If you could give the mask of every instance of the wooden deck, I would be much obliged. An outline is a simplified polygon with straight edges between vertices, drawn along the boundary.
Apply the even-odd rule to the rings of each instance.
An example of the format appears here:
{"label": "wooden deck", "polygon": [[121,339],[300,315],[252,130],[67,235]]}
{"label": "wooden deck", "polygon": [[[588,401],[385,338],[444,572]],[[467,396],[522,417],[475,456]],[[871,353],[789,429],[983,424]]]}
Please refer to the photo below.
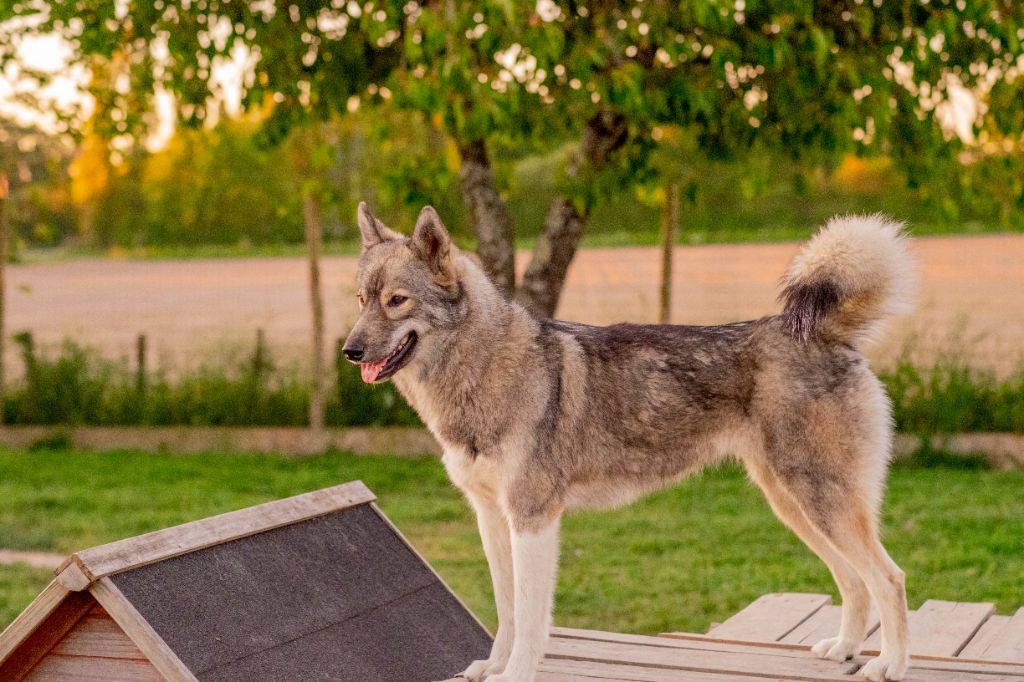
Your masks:
{"label": "wooden deck", "polygon": [[[837,634],[841,609],[827,595],[803,594],[767,594],[705,634],[669,633],[659,636],[644,636],[562,628],[554,629],[537,681],[542,682],[567,682],[571,680],[617,680],[633,682],[749,682],[757,680],[798,680],[832,682],[851,682],[860,666],[878,651],[877,621],[865,642],[863,654],[843,664],[816,658],[809,650],[819,639]],[[995,682],[999,680],[1024,680],[1024,607],[1012,616],[996,615],[991,604],[963,603],[929,600],[910,614],[912,664],[906,682]]]}

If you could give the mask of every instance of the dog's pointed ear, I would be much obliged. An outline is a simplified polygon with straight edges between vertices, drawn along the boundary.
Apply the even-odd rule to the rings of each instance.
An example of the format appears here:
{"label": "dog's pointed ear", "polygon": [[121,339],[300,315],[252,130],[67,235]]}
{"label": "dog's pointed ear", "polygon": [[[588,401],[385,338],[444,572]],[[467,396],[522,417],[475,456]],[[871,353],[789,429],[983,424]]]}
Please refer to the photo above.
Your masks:
{"label": "dog's pointed ear", "polygon": [[361,253],[385,241],[401,239],[402,235],[389,228],[372,213],[365,202],[360,202],[357,210],[358,218],[358,224],[361,236]]}
{"label": "dog's pointed ear", "polygon": [[410,246],[414,253],[429,266],[434,275],[435,282],[444,287],[453,286],[457,281],[455,262],[455,248],[447,231],[435,209],[428,205],[421,210],[411,239]]}

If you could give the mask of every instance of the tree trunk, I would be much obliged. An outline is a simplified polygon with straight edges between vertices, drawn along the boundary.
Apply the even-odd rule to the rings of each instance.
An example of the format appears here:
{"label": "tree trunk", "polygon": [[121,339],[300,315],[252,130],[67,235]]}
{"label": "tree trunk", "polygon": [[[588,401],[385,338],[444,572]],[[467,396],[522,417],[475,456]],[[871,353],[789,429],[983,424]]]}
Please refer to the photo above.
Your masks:
{"label": "tree trunk", "polygon": [[322,240],[322,225],[320,195],[314,188],[306,188],[303,193],[303,211],[305,226],[305,235],[308,249],[309,285],[312,317],[311,380],[309,406],[309,427],[318,431],[324,428],[325,397],[324,392],[324,327],[323,304],[320,280],[320,248]]}
{"label": "tree trunk", "polygon": [[659,312],[659,323],[664,324],[669,324],[671,315],[672,260],[676,229],[679,218],[679,183],[671,183],[666,189],[665,203],[662,210],[661,223],[661,249],[662,263]]}
{"label": "tree trunk", "polygon": [[[538,315],[549,317],[554,316],[563,287],[568,267],[575,255],[589,215],[589,207],[580,210],[569,197],[558,196],[553,201],[546,218],[543,232],[537,239],[532,258],[524,277],[519,299]],[[607,162],[611,155],[626,142],[628,131],[626,120],[622,114],[609,110],[601,110],[589,120],[582,136],[579,148],[568,165],[567,172],[570,178],[575,180],[582,171],[593,172],[600,170]]]}
{"label": "tree trunk", "polygon": [[5,424],[5,400],[6,396],[5,389],[5,324],[6,302],[5,281],[8,237],[7,230],[7,204],[9,192],[9,186],[7,174],[0,170],[0,425]]}
{"label": "tree trunk", "polygon": [[543,230],[536,240],[532,257],[519,292],[519,300],[536,314],[551,318],[555,313],[569,265],[574,257],[586,223],[586,215],[580,213],[570,199],[560,196],[554,199],[546,217]]}
{"label": "tree trunk", "polygon": [[514,234],[511,217],[506,204],[499,194],[483,140],[474,140],[459,146],[461,161],[460,175],[462,195],[474,222],[478,243],[477,251],[486,272],[502,291],[511,296],[515,289],[515,261]]}

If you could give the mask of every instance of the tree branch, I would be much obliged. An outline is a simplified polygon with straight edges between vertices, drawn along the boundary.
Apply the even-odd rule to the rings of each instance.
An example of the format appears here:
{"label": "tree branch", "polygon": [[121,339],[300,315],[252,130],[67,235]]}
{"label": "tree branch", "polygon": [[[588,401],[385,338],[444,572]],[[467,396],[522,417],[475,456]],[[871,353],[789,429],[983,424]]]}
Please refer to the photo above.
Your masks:
{"label": "tree branch", "polygon": [[[589,206],[581,212],[570,198],[558,195],[553,201],[545,220],[544,229],[536,241],[533,256],[524,277],[518,298],[536,314],[549,317],[555,314],[568,269],[577,249],[589,216]],[[598,112],[588,122],[582,135],[579,148],[569,163],[567,173],[574,180],[584,168],[595,171],[603,167],[614,152],[626,143],[628,129],[625,117],[620,113],[606,109]]]}

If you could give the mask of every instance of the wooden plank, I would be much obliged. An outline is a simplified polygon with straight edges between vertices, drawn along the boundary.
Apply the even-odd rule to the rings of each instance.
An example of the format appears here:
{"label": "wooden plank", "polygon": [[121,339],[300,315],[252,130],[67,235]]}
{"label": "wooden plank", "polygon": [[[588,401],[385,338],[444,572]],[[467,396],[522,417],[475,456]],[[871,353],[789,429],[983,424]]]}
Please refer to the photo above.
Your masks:
{"label": "wooden plank", "polygon": [[[715,638],[709,635],[689,633],[675,633],[670,637],[661,636],[655,637],[627,634],[555,628],[553,634],[560,637],[575,639],[630,643],[671,648],[699,648],[727,653],[748,652],[753,648],[757,650],[775,651],[777,655],[803,657],[810,654],[810,645],[775,642],[748,642]],[[949,671],[968,670],[989,675],[1003,676],[1007,679],[1024,679],[1024,664],[974,660],[947,657],[925,656],[914,656],[912,666],[926,670]],[[864,650],[858,660],[865,662],[869,657],[877,655],[878,651]]]}
{"label": "wooden plank", "polygon": [[135,660],[55,655],[51,655],[45,657],[31,672],[26,678],[26,682],[112,682],[160,682],[164,679],[152,664],[145,660]]}
{"label": "wooden plank", "polygon": [[103,608],[97,604],[75,626],[51,651],[51,655],[76,656],[103,658],[145,660],[145,656]]}
{"label": "wooden plank", "polygon": [[957,658],[974,659],[979,659],[984,658],[984,652],[988,647],[991,642],[1004,626],[1012,618],[1009,616],[991,615],[983,624],[967,644],[957,656]]}
{"label": "wooden plank", "polygon": [[[664,640],[669,646],[659,643],[651,645],[555,637],[548,643],[547,658],[591,662],[597,664],[621,664],[666,670],[767,677],[779,679],[830,682],[850,682],[852,674],[869,659],[862,656],[843,664],[819,659],[806,650],[796,650],[779,645],[724,645],[705,640],[693,640],[685,648],[686,640]],[[998,680],[1024,680],[1024,667],[1009,670],[978,672],[972,666],[953,659],[947,659],[940,665],[920,665],[915,661],[904,682],[994,682]]]}
{"label": "wooden plank", "polygon": [[[936,600],[928,600],[917,610],[909,613],[910,654],[946,657],[955,657],[965,646],[994,611],[994,605],[990,603],[967,603]],[[877,630],[866,640],[864,646],[865,650],[878,651],[881,644],[881,630]]]}
{"label": "wooden plank", "polygon": [[70,591],[57,581],[53,579],[47,586],[13,622],[0,633],[0,662],[5,661],[10,655],[60,604]]}
{"label": "wooden plank", "polygon": [[88,593],[70,592],[53,582],[0,637],[4,642],[5,651],[0,660],[0,680],[21,680],[87,612],[96,602]]}
{"label": "wooden plank", "polygon": [[[811,646],[824,639],[837,636],[841,625],[842,606],[826,605],[820,609],[778,641],[783,643],[804,644]],[[878,627],[879,621],[873,607],[869,615],[868,637]]]}
{"label": "wooden plank", "polygon": [[136,610],[109,578],[103,577],[96,582],[89,588],[91,593],[113,619],[163,676],[169,682],[197,682],[197,678],[184,665],[162,639]]}
{"label": "wooden plank", "polygon": [[1020,608],[1013,617],[999,616],[992,616],[964,648],[958,656],[965,658],[975,658],[1020,663],[1024,663],[1024,608]]}
{"label": "wooden plank", "polygon": [[538,670],[537,682],[572,682],[578,680],[597,680],[627,682],[750,682],[767,681],[778,679],[759,675],[739,675],[701,671],[697,672],[674,669],[655,668],[606,662],[598,663],[565,659],[551,659],[543,661]]}
{"label": "wooden plank", "polygon": [[797,593],[773,593],[763,595],[721,624],[711,628],[707,634],[718,637],[748,641],[778,641],[820,609],[832,602],[828,595]]}
{"label": "wooden plank", "polygon": [[746,675],[755,675],[783,677],[787,679],[828,682],[850,682],[848,675],[858,668],[853,664],[840,664],[815,658],[808,652],[779,651],[749,647],[733,651],[723,651],[703,648],[702,643],[693,643],[689,646],[666,646],[554,637],[549,643],[546,653],[548,658],[554,658],[589,661],[597,663],[628,663],[633,665],[701,673],[713,672]]}
{"label": "wooden plank", "polygon": [[80,591],[85,589],[91,582],[91,578],[83,570],[80,565],[73,560],[69,559],[66,564],[62,564],[56,574],[56,580],[61,583],[64,587],[71,591]]}
{"label": "wooden plank", "polygon": [[207,547],[323,515],[341,509],[374,501],[376,496],[360,481],[352,482],[203,519],[85,550],[72,555],[57,571],[59,573],[74,562],[90,581],[133,567],[142,566]]}

